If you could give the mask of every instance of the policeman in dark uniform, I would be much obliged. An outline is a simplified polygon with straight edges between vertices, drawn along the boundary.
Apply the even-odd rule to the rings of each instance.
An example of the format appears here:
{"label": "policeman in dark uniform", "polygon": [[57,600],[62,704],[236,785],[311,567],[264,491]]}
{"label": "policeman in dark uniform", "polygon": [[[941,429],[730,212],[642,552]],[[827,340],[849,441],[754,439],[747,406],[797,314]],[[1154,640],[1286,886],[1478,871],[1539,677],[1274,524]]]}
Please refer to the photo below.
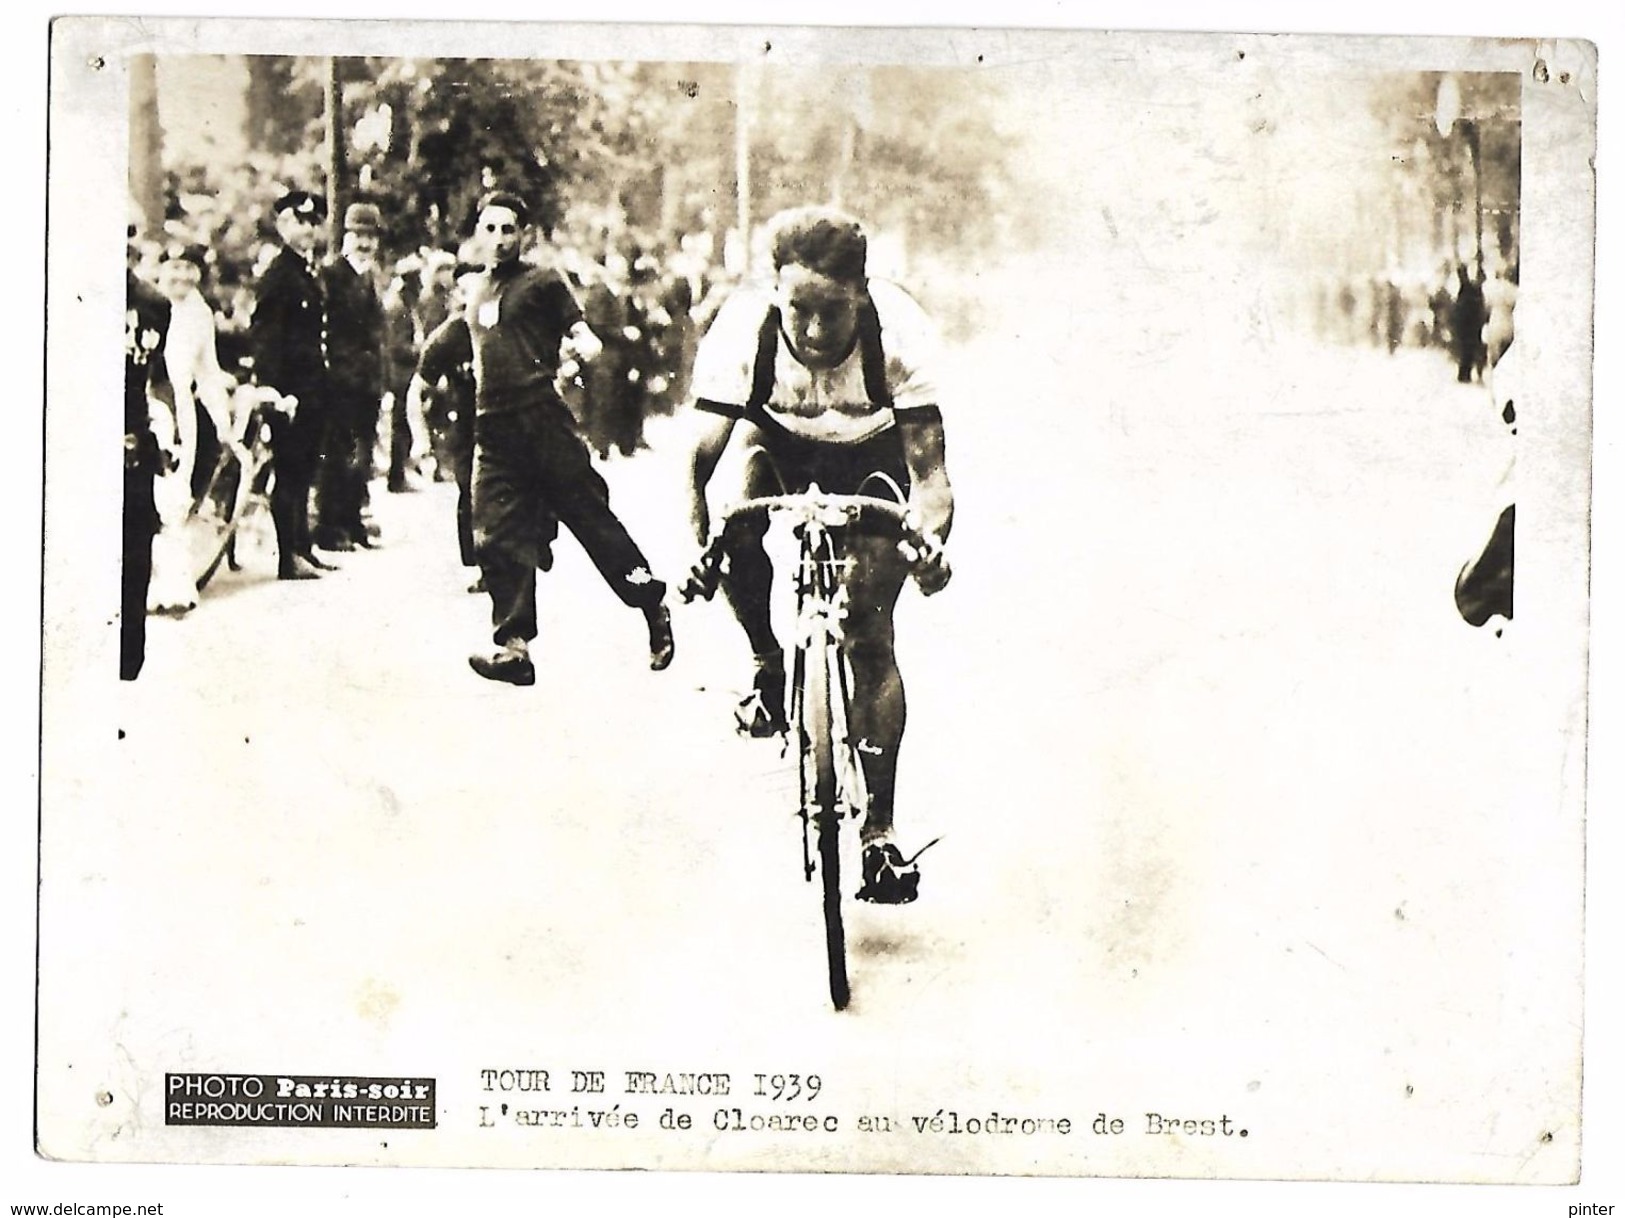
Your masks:
{"label": "policeman in dark uniform", "polygon": [[668,667],[674,651],[664,583],[654,578],[641,552],[610,508],[607,490],[554,384],[564,358],[590,359],[600,348],[564,281],[554,270],[524,265],[519,258],[526,232],[527,208],[517,196],[498,192],[479,201],[475,237],[485,257],[487,272],[472,279],[465,314],[472,341],[476,387],[476,433],[473,479],[473,511],[477,553],[492,602],[495,651],[470,656],[470,665],[482,676],[525,686],[535,682],[527,643],[537,635],[535,575],[545,553],[539,527],[549,509],[572,531],[622,603],[641,610],[647,621],[651,668]]}
{"label": "policeman in dark uniform", "polygon": [[279,579],[312,579],[331,566],[314,554],[307,506],[321,450],[329,396],[324,297],[313,259],[327,208],[323,197],[303,191],[288,191],[274,205],[276,228],[282,247],[260,278],[250,325],[257,380],[294,400],[292,414],[271,415],[275,479],[270,498],[279,551]]}
{"label": "policeman in dark uniform", "polygon": [[384,314],[375,278],[381,220],[379,209],[371,203],[354,203],[345,210],[341,255],[324,264],[319,273],[327,307],[327,351],[330,389],[326,438],[318,493],[319,521],[315,539],[324,550],[347,551],[373,545],[363,521],[384,381]]}
{"label": "policeman in dark uniform", "polygon": [[168,385],[162,350],[169,322],[169,304],[155,291],[145,285],[127,267],[123,536],[121,578],[120,679],[135,680],[144,664],[147,603],[152,563],[152,542],[160,524],[154,497],[154,479],[161,471],[163,457],[151,426],[148,393],[162,393]]}

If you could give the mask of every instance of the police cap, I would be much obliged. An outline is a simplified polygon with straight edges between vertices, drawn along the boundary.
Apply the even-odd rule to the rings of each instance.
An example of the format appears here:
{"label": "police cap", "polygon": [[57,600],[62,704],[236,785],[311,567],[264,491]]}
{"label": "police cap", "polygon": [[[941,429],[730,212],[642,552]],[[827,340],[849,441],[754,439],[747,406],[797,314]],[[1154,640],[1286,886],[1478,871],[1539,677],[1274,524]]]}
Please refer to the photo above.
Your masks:
{"label": "police cap", "polygon": [[273,205],[273,211],[278,215],[290,211],[307,220],[314,221],[324,219],[327,213],[326,199],[319,194],[300,190],[292,190],[283,194]]}

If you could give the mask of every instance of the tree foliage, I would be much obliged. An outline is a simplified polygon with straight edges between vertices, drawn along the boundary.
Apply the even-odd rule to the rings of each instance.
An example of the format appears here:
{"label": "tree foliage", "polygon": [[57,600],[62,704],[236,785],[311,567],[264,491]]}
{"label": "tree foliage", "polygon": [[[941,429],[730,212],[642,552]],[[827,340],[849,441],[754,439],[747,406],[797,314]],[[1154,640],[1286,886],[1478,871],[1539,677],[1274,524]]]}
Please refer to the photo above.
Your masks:
{"label": "tree foliage", "polygon": [[[547,229],[559,223],[573,198],[613,174],[631,154],[631,116],[617,95],[617,69],[601,65],[515,60],[392,60],[349,64],[343,93],[345,128],[350,137],[355,189],[389,204],[396,246],[410,244],[411,236],[442,245],[466,231],[473,205],[483,191],[498,187],[515,190],[530,202],[535,220]],[[353,133],[371,116],[388,113],[387,139],[357,148]]]}
{"label": "tree foliage", "polygon": [[1436,216],[1464,214],[1476,224],[1475,212],[1485,212],[1485,246],[1516,264],[1517,216],[1520,210],[1521,146],[1521,77],[1512,73],[1455,73],[1426,72],[1393,77],[1388,88],[1373,92],[1372,109],[1390,134],[1395,148],[1395,172],[1409,177],[1419,187],[1417,193]]}
{"label": "tree foliage", "polygon": [[[386,252],[400,256],[425,246],[452,247],[468,232],[474,201],[488,188],[514,189],[529,201],[539,228],[596,255],[629,230],[670,240],[685,232],[708,232],[717,243],[735,221],[739,124],[748,132],[751,221],[758,223],[785,205],[837,201],[916,248],[972,251],[1010,200],[1002,195],[1004,143],[988,116],[983,78],[972,72],[919,69],[762,69],[729,64],[577,62],[511,59],[447,59],[250,57],[246,85],[248,164],[181,166],[173,192],[193,202],[216,193],[202,238],[221,241],[221,258],[248,256],[254,234],[269,238],[269,204],[290,184],[327,190],[336,208],[363,198],[381,204]],[[336,70],[342,173],[336,184],[326,181],[324,97],[329,70]]]}

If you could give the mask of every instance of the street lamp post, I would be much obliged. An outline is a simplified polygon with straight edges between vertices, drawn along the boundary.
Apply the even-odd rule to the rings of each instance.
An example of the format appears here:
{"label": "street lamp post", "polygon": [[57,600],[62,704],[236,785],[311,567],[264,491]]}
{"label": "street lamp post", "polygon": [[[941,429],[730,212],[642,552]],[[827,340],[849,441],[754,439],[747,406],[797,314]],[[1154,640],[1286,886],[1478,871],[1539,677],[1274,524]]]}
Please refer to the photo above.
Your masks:
{"label": "street lamp post", "polygon": [[345,171],[345,153],[343,139],[339,69],[339,57],[329,56],[324,75],[324,156],[327,180],[328,210],[328,242],[330,251],[339,249],[342,231],[342,205],[341,194]]}
{"label": "street lamp post", "polygon": [[1481,282],[1484,278],[1483,203],[1482,168],[1479,124],[1474,120],[1465,120],[1461,124],[1470,155],[1473,172],[1475,223],[1475,252],[1476,276]]}
{"label": "street lamp post", "polygon": [[1483,250],[1483,231],[1482,170],[1479,126],[1475,119],[1462,117],[1462,97],[1459,83],[1453,75],[1444,75],[1440,81],[1434,118],[1436,128],[1442,138],[1451,139],[1459,125],[1468,151],[1473,181],[1475,224],[1474,228],[1476,277],[1482,282],[1484,269]]}

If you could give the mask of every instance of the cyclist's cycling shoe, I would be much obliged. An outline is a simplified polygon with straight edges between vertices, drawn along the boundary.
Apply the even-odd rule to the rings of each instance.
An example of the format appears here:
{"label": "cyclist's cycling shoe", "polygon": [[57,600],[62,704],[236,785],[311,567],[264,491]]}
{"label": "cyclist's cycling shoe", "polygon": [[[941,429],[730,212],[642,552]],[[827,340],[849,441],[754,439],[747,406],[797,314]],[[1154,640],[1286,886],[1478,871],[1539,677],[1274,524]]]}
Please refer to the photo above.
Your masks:
{"label": "cyclist's cycling shoe", "polygon": [[739,733],[754,738],[766,738],[787,733],[788,727],[784,712],[785,677],[782,671],[762,669],[755,676],[752,690],[735,709],[736,727]]}
{"label": "cyclist's cycling shoe", "polygon": [[767,738],[787,733],[788,726],[780,707],[770,704],[759,691],[754,690],[740,701],[734,712],[737,732],[755,738]]}
{"label": "cyclist's cycling shoe", "polygon": [[904,860],[898,848],[892,842],[872,842],[864,848],[862,862],[864,883],[855,895],[857,900],[882,904],[902,904],[914,902],[918,897],[919,874],[914,860]]}

